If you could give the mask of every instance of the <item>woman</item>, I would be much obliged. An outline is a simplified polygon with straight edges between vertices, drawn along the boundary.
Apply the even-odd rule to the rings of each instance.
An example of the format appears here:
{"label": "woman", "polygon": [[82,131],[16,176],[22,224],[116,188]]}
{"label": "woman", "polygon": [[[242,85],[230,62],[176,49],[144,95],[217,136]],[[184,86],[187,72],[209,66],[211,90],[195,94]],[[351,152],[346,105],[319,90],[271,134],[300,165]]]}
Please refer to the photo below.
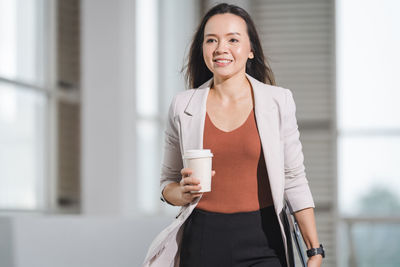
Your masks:
{"label": "woman", "polygon": [[[195,34],[190,51],[186,77],[193,89],[178,93],[170,106],[165,138],[165,150],[161,175],[161,199],[174,206],[183,206],[172,224],[162,231],[153,242],[145,259],[144,266],[207,266],[261,266],[276,267],[293,266],[292,252],[288,248],[290,244],[283,225],[284,198],[291,204],[310,255],[308,262],[309,267],[321,266],[322,259],[313,210],[314,204],[304,170],[302,149],[295,114],[295,104],[290,90],[274,86],[273,74],[266,63],[254,24],[246,11],[234,5],[220,4],[208,11]],[[186,149],[211,149],[213,154],[212,191],[204,193],[190,193],[201,189],[200,182],[196,177],[191,176],[192,170],[183,167],[182,154]]]}

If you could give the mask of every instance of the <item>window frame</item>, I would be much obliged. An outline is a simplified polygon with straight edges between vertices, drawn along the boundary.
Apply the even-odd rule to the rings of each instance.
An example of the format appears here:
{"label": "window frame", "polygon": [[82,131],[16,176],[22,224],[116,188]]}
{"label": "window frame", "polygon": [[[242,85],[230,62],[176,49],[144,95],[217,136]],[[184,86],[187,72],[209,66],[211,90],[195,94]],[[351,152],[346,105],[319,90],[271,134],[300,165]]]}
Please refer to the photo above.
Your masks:
{"label": "window frame", "polygon": [[43,71],[42,76],[44,81],[40,84],[15,78],[3,77],[0,73],[0,82],[4,84],[12,85],[16,86],[15,90],[28,90],[43,95],[46,99],[44,122],[45,120],[44,139],[46,140],[43,147],[44,151],[44,175],[39,183],[42,187],[37,194],[39,207],[32,209],[12,207],[6,208],[0,208],[0,213],[54,213],[59,211],[57,203],[57,180],[58,176],[57,172],[58,152],[57,142],[58,108],[57,104],[59,99],[72,97],[61,93],[57,84],[57,1],[49,1],[39,0],[36,6],[37,16],[35,19],[39,24],[37,38],[35,41],[38,45],[38,60],[41,65]]}

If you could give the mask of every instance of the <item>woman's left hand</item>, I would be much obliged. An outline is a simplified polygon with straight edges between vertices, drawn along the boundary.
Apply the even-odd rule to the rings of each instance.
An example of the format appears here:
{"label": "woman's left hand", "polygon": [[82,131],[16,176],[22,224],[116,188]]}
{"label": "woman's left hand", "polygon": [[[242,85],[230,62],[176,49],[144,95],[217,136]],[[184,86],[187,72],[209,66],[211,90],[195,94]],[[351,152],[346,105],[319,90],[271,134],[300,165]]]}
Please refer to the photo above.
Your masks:
{"label": "woman's left hand", "polygon": [[310,257],[307,262],[307,267],[320,267],[322,263],[322,256],[320,255],[317,255]]}

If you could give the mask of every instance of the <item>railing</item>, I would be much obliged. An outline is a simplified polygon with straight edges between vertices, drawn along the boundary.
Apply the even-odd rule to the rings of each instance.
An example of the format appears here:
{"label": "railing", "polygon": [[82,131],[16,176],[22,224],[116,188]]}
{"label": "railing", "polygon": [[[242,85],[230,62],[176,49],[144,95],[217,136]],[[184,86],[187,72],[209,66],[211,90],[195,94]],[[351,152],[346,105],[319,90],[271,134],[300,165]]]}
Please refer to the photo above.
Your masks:
{"label": "railing", "polygon": [[[386,216],[384,217],[359,216],[355,217],[341,217],[340,222],[345,225],[346,229],[344,229],[346,233],[348,238],[347,242],[348,242],[349,249],[347,259],[347,267],[361,267],[361,265],[358,261],[356,246],[354,239],[353,230],[356,224],[380,225],[385,225],[392,224],[400,226],[400,217],[392,217]],[[365,245],[370,245],[369,243]]]}

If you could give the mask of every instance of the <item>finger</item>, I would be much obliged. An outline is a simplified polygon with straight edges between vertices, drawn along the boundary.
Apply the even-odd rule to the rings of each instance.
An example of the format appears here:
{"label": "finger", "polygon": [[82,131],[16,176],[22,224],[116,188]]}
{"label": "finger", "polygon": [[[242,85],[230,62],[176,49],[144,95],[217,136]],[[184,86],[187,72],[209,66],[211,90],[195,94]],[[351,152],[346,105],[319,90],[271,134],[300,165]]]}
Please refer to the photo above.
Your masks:
{"label": "finger", "polygon": [[193,170],[189,168],[183,168],[181,171],[181,175],[185,177],[186,177],[190,176],[193,172]]}
{"label": "finger", "polygon": [[188,185],[192,184],[196,185],[200,183],[200,180],[198,178],[194,177],[187,177],[185,179],[184,177],[184,182],[185,186],[187,184],[190,184]]}
{"label": "finger", "polygon": [[185,185],[184,188],[184,192],[197,191],[201,190],[201,186],[199,185]]}
{"label": "finger", "polygon": [[214,176],[216,172],[215,170],[212,170],[212,176]]}

